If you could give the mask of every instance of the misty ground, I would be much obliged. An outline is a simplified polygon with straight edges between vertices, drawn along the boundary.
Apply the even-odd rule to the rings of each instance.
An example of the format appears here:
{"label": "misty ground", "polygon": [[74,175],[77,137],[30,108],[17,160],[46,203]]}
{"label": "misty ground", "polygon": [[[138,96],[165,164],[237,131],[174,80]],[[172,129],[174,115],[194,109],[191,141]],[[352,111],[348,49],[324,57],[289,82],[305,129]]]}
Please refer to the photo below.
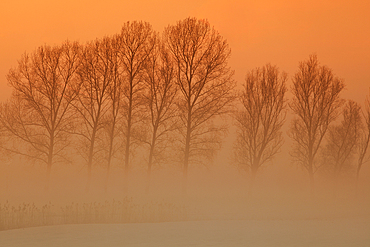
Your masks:
{"label": "misty ground", "polygon": [[[288,164],[276,164],[261,171],[251,194],[248,189],[248,176],[233,167],[214,166],[210,168],[195,168],[190,170],[186,197],[181,194],[181,172],[176,168],[158,169],[153,172],[150,193],[145,195],[145,183],[146,175],[143,169],[131,169],[128,191],[124,192],[122,188],[122,170],[117,168],[112,171],[107,193],[104,189],[105,169],[96,167],[93,172],[93,182],[89,193],[85,193],[86,170],[70,166],[55,166],[49,190],[45,192],[44,183],[44,169],[36,165],[1,165],[0,194],[0,207],[7,206],[17,208],[21,205],[34,205],[39,209],[49,204],[53,216],[61,218],[63,206],[80,204],[79,213],[84,205],[107,205],[103,210],[110,208],[113,202],[129,200],[133,208],[130,219],[123,222],[110,222],[111,218],[104,218],[100,221],[81,219],[74,221],[78,224],[59,224],[60,221],[51,221],[55,225],[47,226],[42,223],[37,227],[24,227],[0,231],[0,246],[370,246],[370,193],[369,170],[364,169],[358,188],[351,177],[344,177],[334,191],[333,182],[324,175],[317,174],[315,195],[311,198],[306,174],[301,170]],[[157,208],[172,209],[172,213],[160,212]]]}

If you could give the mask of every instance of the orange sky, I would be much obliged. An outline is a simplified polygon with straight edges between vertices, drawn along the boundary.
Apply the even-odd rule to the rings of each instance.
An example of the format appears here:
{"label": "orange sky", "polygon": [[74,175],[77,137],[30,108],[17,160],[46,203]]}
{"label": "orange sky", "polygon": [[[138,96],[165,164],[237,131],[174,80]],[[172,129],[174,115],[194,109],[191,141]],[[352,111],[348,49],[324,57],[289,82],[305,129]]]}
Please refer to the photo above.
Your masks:
{"label": "orange sky", "polygon": [[61,1],[39,0],[14,0],[0,2],[0,99],[4,100],[11,94],[5,76],[11,67],[16,66],[18,60],[25,51],[30,52],[40,45],[47,44],[57,44],[67,39],[78,40],[82,42],[118,32],[125,21],[142,20],[150,22],[156,31],[162,31],[165,26],[190,16],[207,19],[228,41],[232,50],[232,56],[230,64],[236,72],[235,78],[239,83],[243,82],[246,71],[269,62],[277,65],[291,76],[295,73],[299,61],[306,60],[311,53],[316,53],[321,63],[330,66],[337,75],[345,80],[347,89],[342,96],[354,99],[362,104],[370,85],[370,1],[357,0],[351,1],[342,0],[336,1],[280,1],[264,0],[260,1],[222,0],[215,1],[207,0],[130,0],[107,0],[103,1],[91,0],[67,0]]}

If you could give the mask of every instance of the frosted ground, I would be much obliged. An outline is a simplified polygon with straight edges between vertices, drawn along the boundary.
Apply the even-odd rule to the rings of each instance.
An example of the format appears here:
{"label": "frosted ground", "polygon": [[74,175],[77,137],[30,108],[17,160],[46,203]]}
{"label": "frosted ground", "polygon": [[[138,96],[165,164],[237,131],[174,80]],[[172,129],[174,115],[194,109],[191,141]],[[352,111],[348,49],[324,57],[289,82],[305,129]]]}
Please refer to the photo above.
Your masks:
{"label": "frosted ground", "polygon": [[14,247],[33,246],[45,247],[54,246],[84,247],[103,246],[219,246],[324,246],[370,246],[370,225],[368,220],[357,218],[353,219],[319,220],[228,220],[146,223],[116,224],[63,225],[12,230],[0,232],[1,246],[5,247],[10,246]]}
{"label": "frosted ground", "polygon": [[46,226],[0,231],[0,247],[16,247],[35,246],[39,247],[60,246],[76,247],[113,246],[252,246],[256,247],[261,246],[326,246],[370,246],[370,225],[369,202],[364,203],[354,200],[350,202],[341,200],[312,202],[308,200],[296,201],[291,200],[284,203],[279,200],[268,200],[257,198],[253,202],[232,198],[221,204],[218,198],[193,197],[186,203],[189,210],[188,220],[172,222],[138,223],[110,224],[73,224]]}
{"label": "frosted ground", "polygon": [[[319,186],[314,200],[309,199],[305,176],[278,177],[276,171],[271,176],[266,172],[259,179],[253,196],[249,196],[245,189],[245,179],[236,175],[229,175],[224,171],[221,177],[214,173],[208,176],[192,174],[189,184],[188,199],[184,200],[176,195],[181,189],[176,176],[168,176],[166,181],[160,176],[149,199],[142,195],[142,181],[135,180],[137,184],[132,183],[137,190],[132,192],[135,204],[143,205],[151,201],[161,202],[164,200],[178,206],[186,205],[187,215],[185,220],[169,222],[107,224],[68,224],[34,227],[0,231],[0,247],[66,246],[70,247],[99,246],[213,246],[315,246],[370,246],[370,184],[368,179],[358,186],[363,189],[357,195],[353,193],[353,188],[345,185],[337,197],[333,197],[331,187]],[[71,203],[98,202],[110,201],[114,198],[121,198],[119,189],[116,193],[112,188],[106,196],[98,183],[93,187],[94,193],[86,195],[82,187],[72,181],[64,186],[58,186],[57,176],[54,185],[48,194],[44,192],[42,184],[30,183],[16,190],[17,180],[9,184],[9,191],[1,190],[0,203],[4,204],[7,198],[12,205],[35,202],[39,208],[51,200],[56,210]]]}

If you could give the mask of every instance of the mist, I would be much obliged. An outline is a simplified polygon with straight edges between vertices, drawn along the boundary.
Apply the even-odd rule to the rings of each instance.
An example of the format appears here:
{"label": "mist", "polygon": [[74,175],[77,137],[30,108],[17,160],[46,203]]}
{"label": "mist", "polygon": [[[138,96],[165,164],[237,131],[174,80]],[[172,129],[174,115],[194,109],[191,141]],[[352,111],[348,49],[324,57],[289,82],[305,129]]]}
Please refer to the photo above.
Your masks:
{"label": "mist", "polygon": [[[0,74],[5,71],[1,85],[0,126],[0,241],[11,247],[19,237],[21,243],[48,246],[68,240],[70,245],[84,246],[95,240],[95,245],[175,245],[208,244],[226,246],[253,243],[257,246],[276,245],[318,245],[325,243],[348,245],[369,243],[370,217],[370,174],[369,157],[370,105],[367,78],[368,31],[360,25],[367,17],[364,6],[355,4],[349,8],[340,2],[339,13],[330,14],[339,20],[346,9],[352,25],[326,23],[327,12],[333,6],[326,4],[316,13],[317,2],[309,8],[304,4],[293,4],[283,8],[268,2],[268,9],[259,4],[246,8],[246,4],[239,1],[231,4],[206,2],[174,12],[165,20],[151,14],[141,18],[153,22],[110,19],[97,25],[88,20],[88,28],[77,25],[86,14],[74,13],[74,19],[46,27],[63,31],[38,39],[34,29],[47,23],[42,19],[37,19],[37,25],[27,24],[33,32],[26,46],[8,39],[1,46],[9,56],[1,63]],[[308,88],[304,99],[332,99],[331,106],[313,111],[312,119],[302,117],[304,112],[299,107],[300,91]],[[152,13],[152,5],[142,2],[129,7],[146,10],[139,13]],[[318,119],[324,120],[312,128],[306,126]],[[348,37],[340,44],[335,42],[339,37]],[[55,8],[49,3],[42,12]],[[218,16],[228,10],[236,14]],[[71,7],[69,2],[58,11]],[[123,15],[114,11],[111,17]],[[27,49],[21,56],[19,49]],[[313,12],[318,19],[311,20]],[[108,13],[99,15],[103,20]],[[71,25],[77,28],[69,31]],[[313,130],[320,130],[311,136]]]}
{"label": "mist", "polygon": [[[182,171],[177,165],[169,164],[153,170],[150,191],[146,193],[146,169],[134,165],[130,171],[128,190],[124,193],[123,186],[124,169],[117,164],[113,166],[107,191],[104,190],[105,168],[97,166],[93,168],[91,190],[86,194],[87,170],[84,164],[56,164],[52,170],[49,190],[45,192],[45,167],[35,164],[31,164],[25,160],[1,163],[0,200],[2,231],[6,227],[31,227],[25,232],[15,232],[13,236],[6,232],[0,232],[3,243],[12,246],[15,240],[22,241],[29,246],[46,246],[67,241],[69,245],[83,246],[93,239],[95,244],[106,244],[110,246],[118,246],[124,243],[128,246],[140,243],[144,246],[154,245],[169,246],[173,245],[184,246],[193,243],[206,242],[221,246],[254,242],[256,246],[277,245],[281,243],[295,243],[302,246],[306,244],[336,243],[338,246],[357,243],[361,245],[367,242],[370,214],[369,167],[365,166],[356,189],[355,180],[350,178],[341,180],[339,191],[335,196],[333,181],[324,175],[317,176],[314,199],[311,197],[308,176],[305,171],[293,164],[289,158],[289,149],[285,148],[279,153],[275,160],[257,175],[252,194],[249,190],[249,175],[232,164],[229,157],[234,134],[230,133],[214,161],[208,167],[200,166],[192,166],[189,170],[187,195],[182,195]],[[29,221],[30,217],[21,213],[24,206],[29,210],[33,204],[41,211],[44,206],[44,211],[50,218],[43,221],[37,218],[37,210],[30,210],[34,215],[33,221]],[[45,228],[31,228],[35,226],[51,225],[57,228],[45,236]],[[9,216],[4,209],[6,205],[15,208]],[[70,208],[69,215],[64,210]],[[289,236],[284,235],[283,232],[289,232]]]}
{"label": "mist", "polygon": [[[182,192],[182,175],[181,168],[173,164],[168,164],[153,170],[149,194],[145,190],[147,175],[145,167],[138,165],[131,168],[126,192],[124,192],[124,169],[118,165],[113,166],[110,176],[107,191],[103,190],[106,173],[104,167],[95,166],[92,171],[92,179],[90,192],[86,192],[85,187],[87,180],[87,168],[82,162],[78,164],[57,164],[52,169],[49,189],[45,191],[45,167],[37,164],[33,164],[26,160],[3,162],[1,166],[0,203],[3,207],[6,204],[17,207],[24,204],[35,204],[39,209],[51,202],[56,213],[61,215],[60,208],[74,204],[95,203],[102,203],[132,199],[135,205],[142,206],[147,203],[169,203],[186,209],[186,215],[180,215],[185,220],[247,219],[291,220],[320,219],[332,219],[352,217],[369,217],[369,166],[364,166],[359,183],[356,188],[355,178],[347,176],[342,179],[337,194],[334,193],[334,180],[324,174],[317,176],[314,197],[310,197],[309,181],[308,176],[304,170],[293,164],[287,155],[290,150],[284,149],[273,162],[264,168],[257,176],[253,191],[249,190],[250,175],[233,164],[229,156],[231,148],[229,143],[233,138],[229,136],[225,141],[223,148],[213,162],[207,166],[194,166],[189,169],[188,188],[186,196]],[[164,221],[158,217],[155,221]]]}

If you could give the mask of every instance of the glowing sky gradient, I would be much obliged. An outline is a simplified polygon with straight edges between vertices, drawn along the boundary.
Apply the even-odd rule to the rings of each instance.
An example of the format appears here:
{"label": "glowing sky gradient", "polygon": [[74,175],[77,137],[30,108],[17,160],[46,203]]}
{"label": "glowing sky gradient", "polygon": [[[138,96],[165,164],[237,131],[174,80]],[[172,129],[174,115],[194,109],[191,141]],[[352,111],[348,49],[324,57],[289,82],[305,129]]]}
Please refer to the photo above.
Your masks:
{"label": "glowing sky gradient", "polygon": [[95,0],[67,0],[61,1],[39,0],[14,0],[0,2],[0,100],[4,100],[11,94],[5,77],[10,68],[16,66],[18,60],[25,51],[31,52],[37,47],[44,44],[58,44],[67,39],[83,42],[104,36],[118,33],[123,23],[127,21],[141,20],[150,22],[155,30],[161,32],[165,26],[187,17],[206,18],[229,42],[232,52],[230,64],[235,71],[235,78],[239,84],[243,82],[246,71],[269,62],[278,66],[292,76],[297,69],[299,61],[306,60],[310,54],[317,53],[320,62],[333,69],[335,74],[344,79],[347,87],[343,94],[344,98],[352,98],[362,104],[368,92],[370,84],[370,1],[357,0],[351,1],[340,0],[334,1],[273,1],[264,0],[260,1],[224,0],[213,1],[209,0],[182,0],[178,1],[162,0],[135,0],[130,1],[112,0],[99,1]]}

